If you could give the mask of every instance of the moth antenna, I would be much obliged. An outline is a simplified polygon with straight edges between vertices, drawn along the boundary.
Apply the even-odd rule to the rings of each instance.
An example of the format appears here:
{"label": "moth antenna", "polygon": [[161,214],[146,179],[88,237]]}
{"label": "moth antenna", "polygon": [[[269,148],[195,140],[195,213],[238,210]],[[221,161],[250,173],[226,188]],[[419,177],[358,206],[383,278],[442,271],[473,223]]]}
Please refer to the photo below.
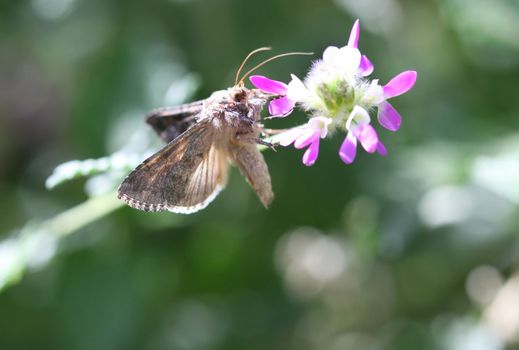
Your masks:
{"label": "moth antenna", "polygon": [[236,74],[235,81],[235,86],[238,82],[238,78],[244,66],[247,62],[255,53],[263,51],[267,51],[273,49],[270,47],[261,47],[250,52],[245,58],[241,64]]}
{"label": "moth antenna", "polygon": [[315,53],[311,52],[291,52],[287,53],[276,55],[265,60],[260,63],[252,68],[243,75],[243,77],[236,83],[243,83],[243,80],[253,72],[257,69],[269,62],[276,59],[287,56],[300,55],[312,55]]}

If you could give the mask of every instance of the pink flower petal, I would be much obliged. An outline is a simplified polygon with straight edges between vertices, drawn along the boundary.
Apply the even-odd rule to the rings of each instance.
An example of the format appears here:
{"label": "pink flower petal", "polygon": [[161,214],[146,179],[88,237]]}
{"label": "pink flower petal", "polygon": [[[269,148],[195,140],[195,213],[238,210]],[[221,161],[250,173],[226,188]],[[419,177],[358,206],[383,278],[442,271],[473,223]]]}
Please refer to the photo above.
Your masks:
{"label": "pink flower petal", "polygon": [[417,71],[405,71],[396,76],[392,79],[383,87],[384,91],[384,95],[386,99],[398,96],[408,91],[412,88],[416,81],[417,77]]}
{"label": "pink flower petal", "polygon": [[351,164],[354,160],[356,156],[356,152],[357,140],[356,138],[351,131],[347,134],[347,135],[342,144],[339,151],[339,155],[342,161],[347,164]]}
{"label": "pink flower petal", "polygon": [[354,23],[351,30],[347,46],[355,48],[359,47],[358,46],[358,42],[360,34],[360,22],[358,18]]}
{"label": "pink flower petal", "polygon": [[394,107],[388,102],[385,101],[378,105],[378,120],[381,125],[385,128],[391,131],[397,131],[400,127],[402,119],[400,115]]}
{"label": "pink flower petal", "polygon": [[316,138],[310,145],[303,155],[302,162],[307,166],[312,166],[315,162],[318,156],[319,150],[319,145],[320,139]]}
{"label": "pink flower petal", "polygon": [[265,92],[280,95],[285,95],[287,90],[287,85],[282,82],[270,79],[264,76],[256,75],[252,75],[249,79],[254,86],[259,89]]}
{"label": "pink flower petal", "polygon": [[379,143],[378,136],[374,128],[369,124],[362,124],[355,131],[356,135],[364,149],[369,153],[374,153],[377,148],[377,144]]}
{"label": "pink flower petal", "polygon": [[275,141],[273,142],[278,142],[281,146],[285,147],[288,146],[293,143],[299,137],[300,137],[304,129],[300,127],[295,127],[279,134],[275,136]]}
{"label": "pink flower petal", "polygon": [[388,153],[387,149],[386,148],[380,140],[377,145],[377,153],[382,156],[386,156]]}
{"label": "pink flower petal", "polygon": [[305,147],[319,139],[320,130],[313,129],[309,128],[306,128],[295,141],[293,146],[297,149],[301,149]]}
{"label": "pink flower petal", "polygon": [[370,60],[368,59],[366,55],[362,55],[360,64],[359,69],[361,73],[362,76],[366,76],[370,75],[373,71],[374,70],[374,66]]}
{"label": "pink flower petal", "polygon": [[272,100],[269,104],[269,112],[272,117],[282,117],[286,116],[291,113],[295,105],[295,101],[293,101],[286,97],[282,97]]}

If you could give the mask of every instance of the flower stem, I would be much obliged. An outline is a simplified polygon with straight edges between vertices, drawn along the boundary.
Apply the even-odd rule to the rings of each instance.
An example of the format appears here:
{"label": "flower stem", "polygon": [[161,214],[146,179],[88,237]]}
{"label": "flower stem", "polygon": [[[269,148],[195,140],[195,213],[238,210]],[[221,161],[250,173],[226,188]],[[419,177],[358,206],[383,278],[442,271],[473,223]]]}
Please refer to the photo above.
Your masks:
{"label": "flower stem", "polygon": [[118,200],[115,192],[111,192],[106,194],[90,198],[86,201],[59,214],[45,221],[41,224],[40,228],[58,237],[64,237],[105,216],[124,205],[122,201]]}

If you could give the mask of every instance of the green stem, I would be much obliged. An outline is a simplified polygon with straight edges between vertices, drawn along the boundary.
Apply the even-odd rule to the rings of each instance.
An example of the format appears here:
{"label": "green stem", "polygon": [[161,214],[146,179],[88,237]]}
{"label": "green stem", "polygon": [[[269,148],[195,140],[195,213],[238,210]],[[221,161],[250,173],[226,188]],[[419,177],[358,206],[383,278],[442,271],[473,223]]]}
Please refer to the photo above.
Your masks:
{"label": "green stem", "polygon": [[122,201],[118,200],[115,192],[111,192],[100,196],[93,197],[84,202],[61,213],[45,221],[41,224],[40,228],[52,234],[60,237],[64,237],[105,216],[124,205]]}
{"label": "green stem", "polygon": [[62,238],[75,232],[121,207],[124,203],[118,200],[115,191],[107,194],[91,198],[86,201],[51,218],[39,223],[32,222],[25,225],[18,233],[0,241],[0,260],[2,264],[0,268],[0,291],[11,285],[18,283],[27,271],[34,267],[40,267],[48,262],[55,254],[55,244]]}

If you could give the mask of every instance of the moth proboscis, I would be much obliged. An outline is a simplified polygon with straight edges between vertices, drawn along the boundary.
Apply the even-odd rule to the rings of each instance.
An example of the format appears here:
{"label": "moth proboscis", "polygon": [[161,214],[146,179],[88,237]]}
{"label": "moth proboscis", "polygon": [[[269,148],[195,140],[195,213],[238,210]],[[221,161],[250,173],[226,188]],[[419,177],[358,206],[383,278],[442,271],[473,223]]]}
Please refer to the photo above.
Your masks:
{"label": "moth proboscis", "polygon": [[239,168],[265,207],[269,206],[273,199],[270,174],[262,153],[257,149],[257,144],[269,144],[260,139],[262,128],[259,123],[264,105],[272,95],[267,94],[257,89],[247,89],[242,81],[255,69],[273,59],[295,53],[283,54],[269,58],[245,73],[242,79],[237,80],[244,65],[253,53],[271,48],[261,48],[251,52],[245,59],[237,71],[235,85],[228,89],[214,92],[207,99],[178,106],[161,108],[153,111],[147,116],[147,121],[167,145],[145,160],[130,173],[118,188],[118,197],[131,207],[146,211],[160,211],[167,210],[177,213],[189,214],[204,208],[211,202],[226,185],[228,178],[229,164],[233,163]]}

